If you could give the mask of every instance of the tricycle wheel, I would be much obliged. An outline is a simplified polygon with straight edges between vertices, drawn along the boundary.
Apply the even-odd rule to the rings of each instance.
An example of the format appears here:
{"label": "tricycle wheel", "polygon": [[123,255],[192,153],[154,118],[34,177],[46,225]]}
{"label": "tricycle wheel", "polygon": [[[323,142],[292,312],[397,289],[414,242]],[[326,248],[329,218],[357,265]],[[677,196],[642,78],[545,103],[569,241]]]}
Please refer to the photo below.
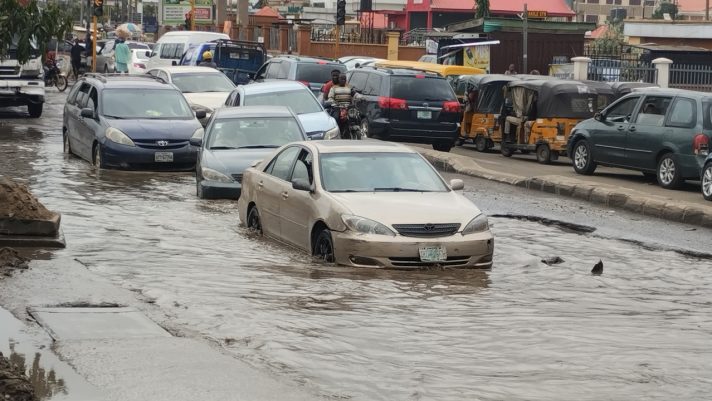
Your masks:
{"label": "tricycle wheel", "polygon": [[549,146],[546,144],[541,144],[536,147],[536,154],[537,160],[539,163],[546,164],[550,164],[551,162],[551,152]]}
{"label": "tricycle wheel", "polygon": [[487,139],[480,135],[475,138],[475,146],[477,151],[480,152],[485,152],[487,149]]}
{"label": "tricycle wheel", "polygon": [[501,154],[505,157],[511,157],[513,153],[513,149],[509,148],[506,144],[503,143],[500,145],[501,149]]}

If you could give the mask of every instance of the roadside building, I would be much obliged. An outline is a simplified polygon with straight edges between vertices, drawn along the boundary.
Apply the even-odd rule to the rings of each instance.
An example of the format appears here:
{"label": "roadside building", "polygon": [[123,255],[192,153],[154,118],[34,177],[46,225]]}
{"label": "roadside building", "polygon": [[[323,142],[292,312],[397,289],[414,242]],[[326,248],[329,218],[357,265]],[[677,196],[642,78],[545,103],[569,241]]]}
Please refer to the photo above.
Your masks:
{"label": "roadside building", "polygon": [[659,4],[660,0],[573,0],[572,4],[573,8],[576,13],[578,21],[593,23],[600,25],[605,24],[613,14],[617,14],[620,19],[632,18],[637,19],[650,18]]}
{"label": "roadside building", "polygon": [[688,46],[701,48],[712,49],[712,24],[703,22],[689,21],[642,20],[626,20],[623,29],[623,33],[626,38],[628,43],[632,45],[651,44],[670,46]]}

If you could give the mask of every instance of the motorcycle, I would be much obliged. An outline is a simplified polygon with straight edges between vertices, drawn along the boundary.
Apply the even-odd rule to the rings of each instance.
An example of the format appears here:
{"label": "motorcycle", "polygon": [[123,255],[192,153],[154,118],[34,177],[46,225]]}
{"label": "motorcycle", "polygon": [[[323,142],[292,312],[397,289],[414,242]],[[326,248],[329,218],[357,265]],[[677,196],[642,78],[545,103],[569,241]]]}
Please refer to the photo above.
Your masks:
{"label": "motorcycle", "polygon": [[329,103],[327,106],[332,108],[334,117],[337,121],[341,134],[341,139],[349,139],[358,140],[362,139],[361,126],[361,116],[359,110],[354,106],[350,104],[349,105]]}
{"label": "motorcycle", "polygon": [[66,89],[68,85],[68,81],[65,75],[61,71],[57,64],[54,64],[50,67],[46,68],[44,82],[46,87],[56,86],[59,91],[62,92]]}

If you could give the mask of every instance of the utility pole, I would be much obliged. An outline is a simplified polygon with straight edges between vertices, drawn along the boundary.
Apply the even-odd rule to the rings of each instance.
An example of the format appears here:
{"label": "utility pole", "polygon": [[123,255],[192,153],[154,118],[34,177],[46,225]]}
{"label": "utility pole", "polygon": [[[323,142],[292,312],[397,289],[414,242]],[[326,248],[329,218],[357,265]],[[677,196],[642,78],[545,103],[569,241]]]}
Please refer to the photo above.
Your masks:
{"label": "utility pole", "polygon": [[709,11],[710,7],[710,0],[706,0],[705,16],[705,20],[708,21],[710,20],[710,15]]}
{"label": "utility pole", "polygon": [[527,73],[528,69],[528,6],[525,2],[523,12],[523,26],[522,30],[523,38],[523,73]]}
{"label": "utility pole", "polygon": [[190,12],[191,17],[190,20],[190,30],[193,31],[195,30],[195,0],[190,0],[191,11]]}

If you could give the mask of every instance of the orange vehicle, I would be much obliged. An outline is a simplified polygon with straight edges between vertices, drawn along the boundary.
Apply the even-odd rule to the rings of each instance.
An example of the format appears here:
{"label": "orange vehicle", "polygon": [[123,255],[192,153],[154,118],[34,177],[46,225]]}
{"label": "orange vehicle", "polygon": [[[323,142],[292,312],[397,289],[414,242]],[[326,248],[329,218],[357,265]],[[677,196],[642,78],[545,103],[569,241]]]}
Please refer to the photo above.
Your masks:
{"label": "orange vehicle", "polygon": [[592,118],[598,109],[599,95],[596,89],[584,82],[560,80],[511,81],[507,86],[507,98],[511,101],[512,109],[502,118],[505,122],[502,131],[501,154],[509,158],[517,149],[523,153],[536,152],[537,161],[546,164],[560,155],[565,155],[567,143],[574,126],[585,119]]}
{"label": "orange vehicle", "polygon": [[493,147],[495,143],[501,142],[500,113],[505,99],[504,90],[508,83],[519,80],[517,76],[500,74],[492,74],[488,75],[481,75],[469,76],[466,105],[461,126],[461,142],[469,140],[473,141],[478,151],[483,152]]}

